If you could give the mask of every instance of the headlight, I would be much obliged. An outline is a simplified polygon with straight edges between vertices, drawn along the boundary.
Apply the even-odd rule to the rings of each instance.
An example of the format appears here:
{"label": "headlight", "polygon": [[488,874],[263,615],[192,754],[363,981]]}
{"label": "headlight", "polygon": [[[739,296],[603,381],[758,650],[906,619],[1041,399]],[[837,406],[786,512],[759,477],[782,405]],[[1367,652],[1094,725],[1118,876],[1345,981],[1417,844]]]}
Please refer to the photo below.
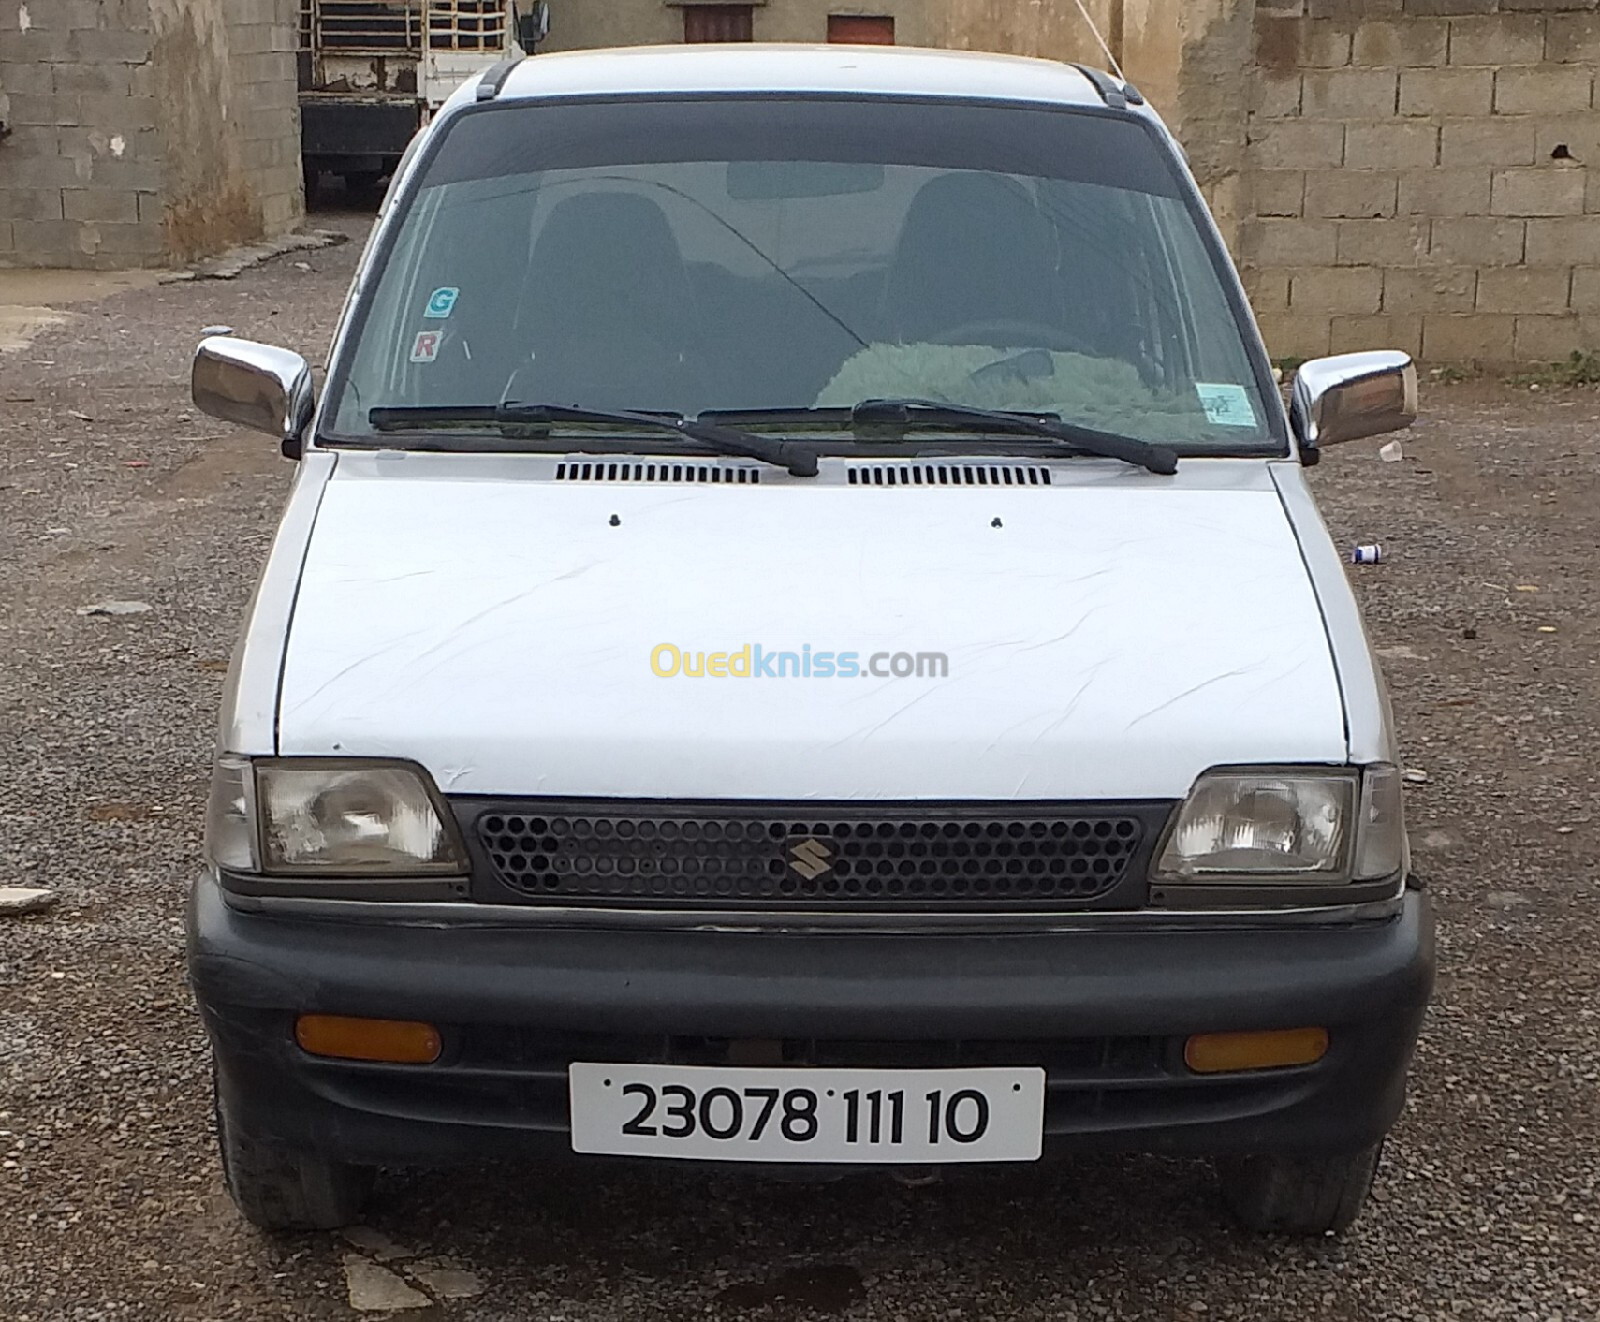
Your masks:
{"label": "headlight", "polygon": [[284,876],[405,876],[464,873],[468,868],[458,838],[424,771],[409,763],[301,758],[247,760],[225,756],[217,759],[208,825],[208,853],[220,868]]}
{"label": "headlight", "polygon": [[1167,883],[1226,884],[1233,882],[1327,884],[1390,877],[1402,867],[1404,844],[1398,772],[1386,763],[1361,770],[1218,770],[1202,775],[1182,807],[1156,865],[1156,879]]}

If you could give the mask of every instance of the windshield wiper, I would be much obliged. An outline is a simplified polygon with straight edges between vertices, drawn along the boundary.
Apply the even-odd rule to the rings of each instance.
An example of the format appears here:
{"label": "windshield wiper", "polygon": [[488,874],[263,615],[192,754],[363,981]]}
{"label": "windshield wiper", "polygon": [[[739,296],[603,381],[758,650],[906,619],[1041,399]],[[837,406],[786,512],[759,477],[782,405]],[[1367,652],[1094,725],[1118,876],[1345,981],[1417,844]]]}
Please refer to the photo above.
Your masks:
{"label": "windshield wiper", "polygon": [[819,472],[815,451],[786,441],[677,415],[617,410],[601,410],[561,405],[508,402],[496,405],[380,407],[369,410],[369,424],[380,433],[401,433],[467,427],[490,427],[508,436],[529,428],[548,428],[562,422],[606,424],[650,428],[672,433],[721,454],[750,458],[782,467],[795,477],[813,477]]}
{"label": "windshield wiper", "polygon": [[1173,449],[1142,440],[1066,422],[1055,415],[1039,415],[988,409],[927,399],[890,399],[863,400],[850,411],[851,426],[887,425],[911,426],[917,422],[940,423],[981,423],[989,428],[1051,440],[1078,452],[1119,460],[1165,476],[1176,473],[1178,458]]}

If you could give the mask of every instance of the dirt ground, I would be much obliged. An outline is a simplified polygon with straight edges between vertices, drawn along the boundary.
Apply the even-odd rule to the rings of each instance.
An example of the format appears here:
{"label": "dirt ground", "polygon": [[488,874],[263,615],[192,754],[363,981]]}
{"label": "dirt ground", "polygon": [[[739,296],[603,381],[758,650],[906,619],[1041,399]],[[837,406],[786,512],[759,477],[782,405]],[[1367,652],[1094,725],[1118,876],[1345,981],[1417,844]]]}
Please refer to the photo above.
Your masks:
{"label": "dirt ground", "polygon": [[[1379,462],[1376,442],[1330,453],[1313,478],[1339,543],[1382,542],[1386,563],[1352,571],[1392,687],[1409,765],[1427,776],[1407,789],[1416,862],[1439,907],[1442,970],[1411,1093],[1366,1217],[1344,1239],[1309,1243],[1254,1239],[1226,1227],[1201,1163],[1112,1157],[908,1189],[886,1181],[778,1186],[707,1173],[492,1169],[456,1174],[386,1174],[366,1232],[270,1239],[245,1227],[222,1192],[211,1142],[207,1051],[184,983],[180,912],[196,866],[206,770],[226,658],[291,473],[271,442],[201,418],[187,402],[187,360],[204,326],[297,347],[320,364],[356,257],[357,244],[278,259],[231,280],[165,285],[65,307],[57,325],[29,324],[0,364],[0,884],[48,884],[63,898],[48,914],[0,920],[0,1317],[16,1322],[74,1319],[349,1318],[349,1281],[407,1279],[423,1316],[467,1322],[708,1317],[910,1319],[1587,1319],[1600,1317],[1600,922],[1594,908],[1600,888],[1600,682],[1600,393],[1468,384],[1431,387],[1401,463]],[[103,618],[79,609],[104,600],[143,602],[149,611]]]}

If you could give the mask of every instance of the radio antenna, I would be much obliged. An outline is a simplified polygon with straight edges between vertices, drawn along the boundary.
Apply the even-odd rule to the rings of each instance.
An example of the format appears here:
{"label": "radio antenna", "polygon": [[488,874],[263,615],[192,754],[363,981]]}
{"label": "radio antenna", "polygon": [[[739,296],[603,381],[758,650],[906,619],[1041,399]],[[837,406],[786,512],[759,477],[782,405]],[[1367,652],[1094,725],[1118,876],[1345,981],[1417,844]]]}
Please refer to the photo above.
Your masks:
{"label": "radio antenna", "polygon": [[1075,0],[1077,8],[1094,37],[1114,73],[1121,82],[1126,83],[1126,78],[1116,58],[1082,0]]}

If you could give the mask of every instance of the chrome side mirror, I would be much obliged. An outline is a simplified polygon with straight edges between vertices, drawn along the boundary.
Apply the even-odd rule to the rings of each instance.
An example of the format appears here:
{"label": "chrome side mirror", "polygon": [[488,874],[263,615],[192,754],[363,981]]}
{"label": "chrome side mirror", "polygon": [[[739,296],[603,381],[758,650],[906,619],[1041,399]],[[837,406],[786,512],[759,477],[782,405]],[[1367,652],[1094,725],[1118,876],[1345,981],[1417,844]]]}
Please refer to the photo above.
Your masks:
{"label": "chrome side mirror", "polygon": [[1396,350],[1346,354],[1306,361],[1294,377],[1290,414],[1301,448],[1302,463],[1316,464],[1322,446],[1378,435],[1408,427],[1415,421],[1418,410],[1417,368],[1408,354]]}
{"label": "chrome side mirror", "polygon": [[313,416],[315,399],[310,367],[301,356],[288,350],[230,337],[214,336],[200,342],[192,368],[192,395],[195,403],[205,414],[277,437],[287,457],[299,458],[303,435]]}

